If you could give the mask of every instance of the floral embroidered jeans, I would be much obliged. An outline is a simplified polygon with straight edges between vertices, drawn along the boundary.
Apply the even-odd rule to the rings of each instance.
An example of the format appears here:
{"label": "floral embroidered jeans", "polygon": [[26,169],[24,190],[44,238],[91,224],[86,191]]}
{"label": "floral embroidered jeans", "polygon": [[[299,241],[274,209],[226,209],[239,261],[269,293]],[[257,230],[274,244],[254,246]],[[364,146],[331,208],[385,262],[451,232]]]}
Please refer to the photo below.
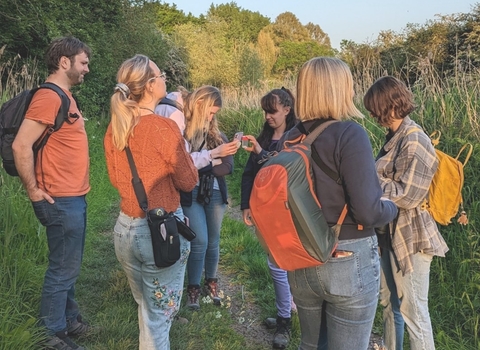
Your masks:
{"label": "floral embroidered jeans", "polygon": [[[139,331],[139,350],[166,350],[170,349],[169,333],[172,321],[179,309],[182,294],[186,265],[190,250],[190,244],[181,236],[181,259],[171,266],[166,268],[155,267],[149,227],[145,218],[132,218],[121,212],[114,228],[115,236],[114,240],[116,256],[126,274],[134,298],[138,305]],[[180,207],[175,214],[183,219],[183,213]]]}

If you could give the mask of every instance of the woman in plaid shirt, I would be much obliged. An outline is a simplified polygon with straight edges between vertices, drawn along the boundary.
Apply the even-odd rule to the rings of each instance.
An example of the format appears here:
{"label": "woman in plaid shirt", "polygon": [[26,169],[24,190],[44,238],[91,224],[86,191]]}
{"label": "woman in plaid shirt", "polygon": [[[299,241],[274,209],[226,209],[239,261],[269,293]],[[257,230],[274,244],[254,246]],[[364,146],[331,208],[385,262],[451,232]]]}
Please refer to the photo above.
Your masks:
{"label": "woman in plaid shirt", "polygon": [[384,334],[386,350],[403,350],[404,325],[406,324],[410,340],[410,350],[427,350],[434,349],[433,333],[428,308],[428,298],[430,266],[433,256],[445,256],[448,248],[433,218],[422,206],[438,164],[437,158],[429,137],[423,132],[421,127],[407,116],[414,110],[413,96],[404,83],[393,77],[387,76],[379,79],[370,87],[364,98],[365,107],[378,124],[389,128],[385,144],[377,156],[376,165],[377,172],[384,195],[395,203],[399,209],[398,219],[389,225],[391,234],[378,235],[381,249],[381,264],[382,270],[380,296],[381,303],[384,307]]}

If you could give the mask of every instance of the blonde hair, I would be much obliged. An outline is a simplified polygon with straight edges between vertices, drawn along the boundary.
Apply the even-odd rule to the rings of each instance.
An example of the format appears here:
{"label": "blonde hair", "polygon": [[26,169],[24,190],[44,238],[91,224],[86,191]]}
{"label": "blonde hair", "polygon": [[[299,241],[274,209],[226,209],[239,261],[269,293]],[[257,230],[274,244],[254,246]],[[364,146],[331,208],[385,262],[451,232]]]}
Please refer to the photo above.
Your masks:
{"label": "blonde hair", "polygon": [[190,93],[182,92],[184,103],[184,111],[186,122],[185,137],[192,147],[192,151],[199,151],[204,141],[206,140],[207,149],[213,149],[223,143],[218,126],[218,123],[215,117],[209,123],[208,119],[211,107],[222,107],[222,101],[220,92],[216,87],[210,86],[203,86]]}
{"label": "blonde hair", "polygon": [[154,75],[154,71],[149,65],[150,59],[146,56],[137,54],[133,57],[123,62],[117,74],[117,85],[111,98],[111,104],[110,108],[113,139],[113,144],[117,149],[122,150],[128,146],[128,139],[133,133],[135,127],[138,123],[141,115],[138,103],[144,96],[146,86],[149,81]]}
{"label": "blonde hair", "polygon": [[298,118],[303,121],[317,119],[326,119],[330,117],[336,119],[348,118],[354,116],[362,118],[364,117],[361,112],[357,109],[353,102],[354,91],[352,74],[347,64],[337,58],[329,57],[316,57],[304,63],[298,75],[297,82],[297,96],[295,106],[295,111]]}

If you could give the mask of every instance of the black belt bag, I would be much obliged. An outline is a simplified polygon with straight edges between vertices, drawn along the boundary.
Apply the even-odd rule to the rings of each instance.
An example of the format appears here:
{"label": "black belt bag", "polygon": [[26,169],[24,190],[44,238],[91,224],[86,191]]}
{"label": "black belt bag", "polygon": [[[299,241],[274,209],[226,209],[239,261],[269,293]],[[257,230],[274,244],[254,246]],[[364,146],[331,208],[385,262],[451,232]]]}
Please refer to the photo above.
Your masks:
{"label": "black belt bag", "polygon": [[167,267],[173,265],[179,260],[181,255],[180,246],[180,239],[177,227],[177,221],[173,213],[167,213],[161,208],[149,210],[147,216],[148,223],[150,230],[154,257],[155,265],[158,267]]}

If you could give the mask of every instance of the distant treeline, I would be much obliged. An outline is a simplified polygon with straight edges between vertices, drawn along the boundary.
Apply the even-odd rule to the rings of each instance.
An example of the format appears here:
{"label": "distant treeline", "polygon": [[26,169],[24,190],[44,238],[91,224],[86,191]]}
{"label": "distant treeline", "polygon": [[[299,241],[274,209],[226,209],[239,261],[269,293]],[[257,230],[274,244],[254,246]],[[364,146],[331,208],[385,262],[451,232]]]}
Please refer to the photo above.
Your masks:
{"label": "distant treeline", "polygon": [[[343,40],[340,51],[332,49],[329,37],[317,23],[302,24],[293,13],[287,12],[281,14],[273,21],[259,13],[243,9],[234,2],[218,5],[211,5],[206,14],[195,17],[190,13],[186,14],[174,5],[159,1],[105,0],[91,1],[39,0],[21,1],[0,1],[0,46],[4,46],[1,62],[15,62],[16,66],[8,69],[20,71],[24,64],[36,66],[44,77],[43,54],[49,42],[55,37],[71,34],[88,43],[93,50],[90,73],[78,91],[80,100],[91,115],[102,114],[108,107],[106,101],[111,92],[117,68],[123,60],[137,53],[147,54],[168,74],[170,88],[180,85],[191,87],[208,84],[224,87],[238,87],[247,84],[255,86],[264,81],[294,76],[300,65],[312,57],[324,55],[337,55],[350,65],[357,80],[369,82],[382,75],[393,74],[414,85],[428,70],[443,78],[456,70],[473,71],[479,66],[480,20],[480,5],[475,5],[470,13],[441,16],[422,25],[408,24],[401,34],[385,29],[373,43],[359,43]],[[2,70],[2,86],[4,86],[8,75]]]}

